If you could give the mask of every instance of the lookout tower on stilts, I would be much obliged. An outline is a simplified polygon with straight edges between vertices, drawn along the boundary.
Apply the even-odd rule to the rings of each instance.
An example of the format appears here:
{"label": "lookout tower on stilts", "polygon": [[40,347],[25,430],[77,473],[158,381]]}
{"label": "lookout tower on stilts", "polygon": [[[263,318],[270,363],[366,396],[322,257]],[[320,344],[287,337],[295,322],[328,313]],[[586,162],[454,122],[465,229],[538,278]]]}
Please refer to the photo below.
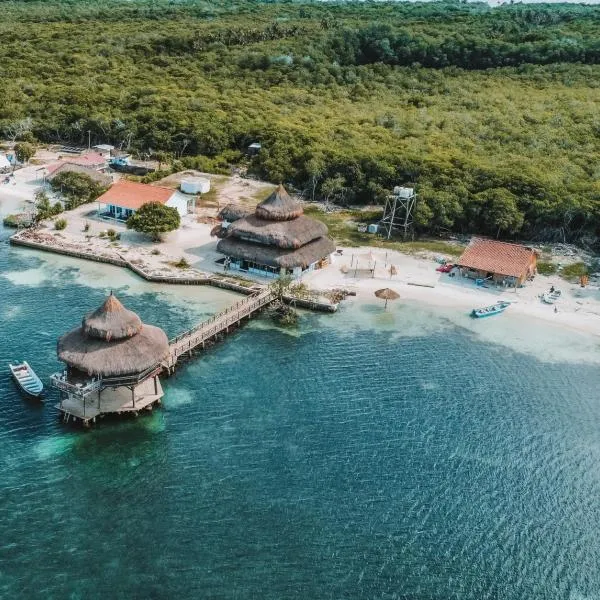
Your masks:
{"label": "lookout tower on stilts", "polygon": [[395,186],[392,194],[387,196],[383,214],[380,224],[381,232],[389,240],[393,231],[397,231],[401,232],[404,239],[408,237],[409,233],[412,234],[413,218],[413,212],[417,197],[414,188]]}

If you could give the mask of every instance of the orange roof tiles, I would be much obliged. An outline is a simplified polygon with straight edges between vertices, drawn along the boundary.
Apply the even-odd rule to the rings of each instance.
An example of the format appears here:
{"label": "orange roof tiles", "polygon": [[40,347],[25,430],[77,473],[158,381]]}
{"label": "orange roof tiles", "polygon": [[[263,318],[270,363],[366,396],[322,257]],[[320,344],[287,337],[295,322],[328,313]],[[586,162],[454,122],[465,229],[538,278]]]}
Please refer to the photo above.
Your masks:
{"label": "orange roof tiles", "polygon": [[527,274],[534,257],[534,251],[530,248],[520,245],[477,238],[473,238],[457,262],[459,266],[492,273],[515,277],[520,277]]}
{"label": "orange roof tiles", "polygon": [[62,157],[60,161],[50,164],[45,167],[48,174],[52,174],[56,170],[66,163],[79,165],[94,169],[103,168],[106,164],[106,159],[98,153],[92,152],[88,152],[88,153],[77,156]]}
{"label": "orange roof tiles", "polygon": [[112,185],[109,189],[97,199],[99,203],[137,210],[144,204],[152,202],[158,202],[164,205],[176,191],[168,188],[155,186],[124,180],[120,180]]}

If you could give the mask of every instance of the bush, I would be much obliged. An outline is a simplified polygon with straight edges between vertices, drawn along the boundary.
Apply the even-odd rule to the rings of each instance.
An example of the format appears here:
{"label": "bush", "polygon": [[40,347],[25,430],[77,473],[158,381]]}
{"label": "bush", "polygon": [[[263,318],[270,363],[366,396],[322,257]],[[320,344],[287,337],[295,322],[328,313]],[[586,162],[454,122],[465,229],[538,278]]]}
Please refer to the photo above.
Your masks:
{"label": "bush", "polygon": [[564,266],[560,271],[560,276],[567,280],[575,280],[584,275],[588,275],[589,271],[587,265],[582,262],[578,262],[568,265]]}
{"label": "bush", "polygon": [[6,216],[3,220],[3,224],[5,227],[14,228],[18,228],[20,224],[20,220],[18,215],[12,214]]}
{"label": "bush", "polygon": [[111,241],[115,241],[120,240],[121,236],[120,233],[116,232],[115,230],[111,228],[106,231],[106,235]]}
{"label": "bush", "polygon": [[174,263],[174,266],[181,269],[186,269],[190,267],[190,265],[188,261],[187,261],[185,257],[182,257],[178,262]]}
{"label": "bush", "polygon": [[155,255],[160,255],[161,253],[159,249],[156,248],[151,251],[151,254],[157,256]]}
{"label": "bush", "polygon": [[141,206],[139,210],[129,217],[127,221],[127,228],[132,229],[141,233],[145,233],[151,236],[153,240],[159,241],[162,234],[172,231],[178,228],[180,224],[180,216],[176,208],[169,207],[157,202],[151,202]]}
{"label": "bush", "polygon": [[68,223],[66,219],[62,218],[55,221],[54,226],[55,230],[61,231],[62,230],[66,229]]}
{"label": "bush", "polygon": [[44,190],[40,190],[35,194],[36,206],[36,215],[35,219],[38,221],[48,219],[59,214],[64,210],[60,202],[57,202],[53,205],[51,205],[48,196]]}
{"label": "bush", "polygon": [[65,204],[68,211],[71,210],[83,204],[93,201],[103,193],[107,189],[85,174],[69,171],[60,173],[52,180],[51,185],[52,190],[63,195],[66,200]]}
{"label": "bush", "polygon": [[17,160],[22,163],[27,163],[35,154],[35,148],[31,143],[27,142],[20,142],[15,145],[14,149]]}
{"label": "bush", "polygon": [[555,274],[558,270],[558,266],[554,263],[550,262],[538,261],[537,264],[537,270],[538,274],[549,276]]}
{"label": "bush", "polygon": [[87,222],[86,222],[83,229],[83,232],[88,232],[90,228],[90,224]]}

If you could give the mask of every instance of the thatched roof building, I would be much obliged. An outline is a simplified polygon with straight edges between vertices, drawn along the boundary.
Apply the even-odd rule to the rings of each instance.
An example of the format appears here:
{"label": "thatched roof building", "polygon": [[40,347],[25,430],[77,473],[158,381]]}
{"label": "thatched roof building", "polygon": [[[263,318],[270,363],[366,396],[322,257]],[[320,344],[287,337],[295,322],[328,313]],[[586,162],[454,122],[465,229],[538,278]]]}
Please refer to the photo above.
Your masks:
{"label": "thatched roof building", "polygon": [[270,196],[256,207],[254,213],[241,217],[237,216],[234,210],[227,207],[221,213],[221,217],[231,222],[226,231],[225,238],[218,243],[217,250],[230,258],[232,266],[241,270],[254,270],[258,272],[275,273],[282,269],[291,270],[296,273],[323,265],[334,250],[334,244],[328,237],[327,227],[321,222],[303,215],[302,205],[288,194],[281,184]]}
{"label": "thatched roof building", "polygon": [[230,203],[225,206],[218,214],[218,217],[223,220],[231,223],[242,218],[244,218],[252,214],[252,211],[246,208],[239,205]]}
{"label": "thatched roof building", "polygon": [[57,349],[58,358],[70,368],[85,375],[96,376],[103,378],[139,374],[156,365],[166,358],[169,352],[168,338],[162,329],[142,323],[138,315],[126,309],[118,299],[111,293],[102,305],[83,319],[81,326],[67,333],[59,339]]}

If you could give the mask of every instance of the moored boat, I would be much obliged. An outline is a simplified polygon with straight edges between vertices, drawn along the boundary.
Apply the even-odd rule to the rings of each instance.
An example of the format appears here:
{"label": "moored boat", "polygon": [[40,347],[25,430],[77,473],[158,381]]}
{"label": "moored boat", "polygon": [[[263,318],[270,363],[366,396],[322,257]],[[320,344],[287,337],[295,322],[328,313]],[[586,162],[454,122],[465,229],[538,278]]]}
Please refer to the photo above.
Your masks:
{"label": "moored boat", "polygon": [[22,392],[28,396],[35,398],[41,397],[43,390],[43,384],[39,378],[27,362],[23,361],[22,363],[16,364],[8,364],[13,378]]}
{"label": "moored boat", "polygon": [[550,290],[542,294],[542,301],[547,304],[554,304],[561,296],[561,291],[553,288]]}
{"label": "moored boat", "polygon": [[486,307],[476,309],[472,309],[471,316],[475,318],[481,318],[491,316],[502,313],[510,304],[510,302],[503,301],[499,301],[493,305]]}

